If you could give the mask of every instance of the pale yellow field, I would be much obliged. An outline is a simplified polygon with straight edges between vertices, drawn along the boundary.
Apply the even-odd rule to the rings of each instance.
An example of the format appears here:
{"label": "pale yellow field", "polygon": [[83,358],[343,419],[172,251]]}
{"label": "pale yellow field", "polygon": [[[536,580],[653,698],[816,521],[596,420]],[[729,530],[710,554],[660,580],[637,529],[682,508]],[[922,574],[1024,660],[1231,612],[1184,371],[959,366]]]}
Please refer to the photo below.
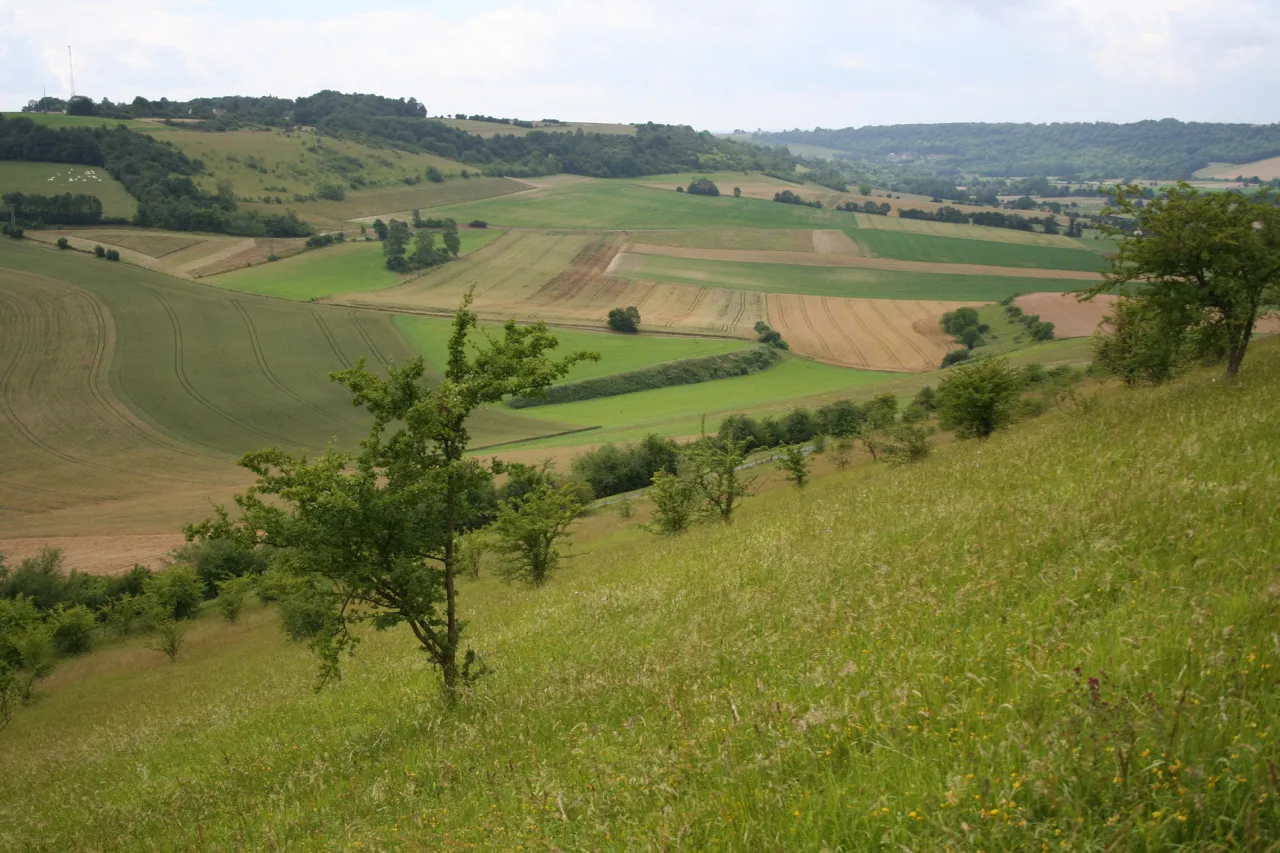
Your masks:
{"label": "pale yellow field", "polygon": [[1238,177],[1252,178],[1256,177],[1266,181],[1280,178],[1280,157],[1271,158],[1244,164],[1228,166],[1206,177],[1224,180],[1232,180]]}
{"label": "pale yellow field", "polygon": [[303,250],[306,241],[302,238],[249,238],[220,235],[169,232],[144,229],[95,230],[67,229],[68,230],[28,232],[30,237],[41,242],[53,244],[61,237],[67,237],[70,247],[90,252],[98,245],[119,251],[122,261],[141,267],[185,278],[199,278],[266,262],[271,253],[283,258]]}
{"label": "pale yellow field", "polygon": [[941,315],[964,305],[975,305],[980,303],[908,300],[858,299],[782,294],[768,294],[769,323],[780,333],[796,354],[837,365],[868,369],[907,372],[937,369],[943,355],[956,346],[938,325]]}
{"label": "pale yellow field", "polygon": [[911,219],[903,219],[896,216],[877,216],[865,214],[856,214],[857,227],[862,229],[903,231],[937,236],[1066,248],[1079,248],[1079,243],[1063,235],[1048,235],[1038,232],[1032,232],[965,224],[942,223]]}

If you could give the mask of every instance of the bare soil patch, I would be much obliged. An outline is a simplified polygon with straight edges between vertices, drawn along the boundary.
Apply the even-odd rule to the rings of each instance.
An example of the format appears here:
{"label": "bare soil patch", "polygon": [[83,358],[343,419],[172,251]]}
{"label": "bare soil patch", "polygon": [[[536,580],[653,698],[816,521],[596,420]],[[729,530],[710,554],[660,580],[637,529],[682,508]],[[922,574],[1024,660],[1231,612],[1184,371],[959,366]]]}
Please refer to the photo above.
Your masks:
{"label": "bare soil patch", "polygon": [[859,247],[843,230],[814,230],[812,234],[813,249],[816,253],[830,255],[839,255],[856,256],[861,254]]}
{"label": "bare soil patch", "polygon": [[256,238],[238,241],[234,244],[180,270],[197,278],[207,277],[250,266],[254,266],[269,262],[268,258],[273,254],[282,259],[305,250],[306,238]]}

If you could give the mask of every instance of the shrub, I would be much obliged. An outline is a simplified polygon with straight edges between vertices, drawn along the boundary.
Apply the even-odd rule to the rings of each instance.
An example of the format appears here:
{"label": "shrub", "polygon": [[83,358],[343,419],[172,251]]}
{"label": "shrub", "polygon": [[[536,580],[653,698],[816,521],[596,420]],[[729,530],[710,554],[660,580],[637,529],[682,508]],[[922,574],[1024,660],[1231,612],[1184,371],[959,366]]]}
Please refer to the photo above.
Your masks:
{"label": "shrub", "polygon": [[317,187],[316,194],[318,198],[333,201],[343,201],[346,197],[346,189],[341,184],[329,182],[330,183],[324,183]]}
{"label": "shrub", "polygon": [[802,449],[797,444],[784,449],[782,455],[777,464],[779,469],[785,472],[786,479],[798,488],[803,488],[809,480],[809,461]]}
{"label": "shrub", "polygon": [[434,166],[428,166],[425,173],[427,180],[434,183],[442,183],[445,179],[440,170]]}
{"label": "shrub", "polygon": [[930,455],[932,448],[929,438],[933,430],[910,423],[904,423],[896,426],[887,431],[885,438],[880,442],[880,453],[890,464],[907,464],[923,460]]}
{"label": "shrub", "polygon": [[715,183],[706,178],[697,178],[690,183],[686,192],[692,194],[719,197],[720,192]]}
{"label": "shrub", "polygon": [[152,614],[152,626],[155,633],[146,645],[151,649],[165,654],[171,662],[176,662],[185,639],[186,626],[163,611],[158,611]]}
{"label": "shrub", "polygon": [[960,362],[966,361],[970,358],[971,354],[968,349],[956,349],[945,354],[942,360],[941,367],[945,368]]}
{"label": "shrub", "polygon": [[1013,421],[1023,382],[1020,372],[1009,366],[1007,359],[984,359],[959,367],[942,381],[937,393],[942,428],[954,430],[958,438],[985,438]]}
{"label": "shrub", "polygon": [[638,333],[640,321],[640,313],[634,305],[626,308],[615,308],[608,311],[607,326],[614,331],[628,333]]}
{"label": "shrub", "polygon": [[227,579],[219,582],[217,604],[220,612],[226,621],[233,623],[237,621],[248,596],[253,590],[256,578],[247,575]]}
{"label": "shrub", "polygon": [[652,519],[646,527],[650,532],[666,535],[677,535],[688,529],[697,519],[700,495],[697,484],[692,477],[668,472],[656,472],[653,477],[653,484],[648,494],[653,507]]}
{"label": "shrub", "polygon": [[676,188],[676,192],[679,193],[684,193],[684,190],[685,191],[683,186],[677,186]]}
{"label": "shrub", "polygon": [[487,221],[476,219],[478,220],[473,220],[469,223],[469,227],[482,229],[488,227]]}
{"label": "shrub", "polygon": [[65,250],[69,248],[69,243],[68,238],[64,237],[59,237],[56,243],[57,247],[61,250]]}
{"label": "shrub", "polygon": [[194,567],[184,563],[177,563],[155,574],[146,583],[146,593],[151,605],[150,609],[160,614],[175,619],[187,619],[195,616],[204,598],[205,586]]}
{"label": "shrub", "polygon": [[589,485],[595,498],[600,498],[631,491],[649,486],[658,472],[675,474],[678,468],[679,447],[673,440],[651,433],[639,442],[622,445],[607,444],[576,456],[570,465],[573,474]]}
{"label": "shrub", "polygon": [[118,250],[114,249],[108,249],[105,256],[107,261],[117,262],[121,259]]}
{"label": "shrub", "polygon": [[219,584],[226,580],[243,576],[260,574],[266,569],[266,554],[263,550],[246,548],[227,538],[209,538],[187,543],[173,553],[177,560],[194,568],[200,580],[204,598],[212,598],[218,594]]}
{"label": "shrub", "polygon": [[104,247],[100,245],[96,245],[94,249],[94,253],[95,257],[100,258],[105,258],[107,253]]}
{"label": "shrub", "polygon": [[92,646],[94,628],[96,624],[94,615],[84,604],[66,608],[60,607],[49,616],[52,641],[57,652],[66,655],[82,654],[90,650]]}

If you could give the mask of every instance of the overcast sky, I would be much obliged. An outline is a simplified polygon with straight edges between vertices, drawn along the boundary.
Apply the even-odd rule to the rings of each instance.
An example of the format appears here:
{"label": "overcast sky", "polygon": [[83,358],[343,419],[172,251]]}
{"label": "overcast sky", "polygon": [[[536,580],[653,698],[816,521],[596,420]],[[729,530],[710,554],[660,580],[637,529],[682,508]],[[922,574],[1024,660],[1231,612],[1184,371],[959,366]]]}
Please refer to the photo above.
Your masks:
{"label": "overcast sky", "polygon": [[68,96],[67,44],[74,48],[76,91],[96,100],[246,94],[304,95],[326,88],[419,98],[433,114],[464,111],[525,118],[686,123],[702,129],[778,129],[943,121],[1129,121],[1147,118],[1272,123],[1280,120],[1280,0],[768,0],[472,0],[450,3],[416,0],[355,3],[332,0],[60,0],[56,3],[0,0],[0,109],[15,110],[42,92]]}

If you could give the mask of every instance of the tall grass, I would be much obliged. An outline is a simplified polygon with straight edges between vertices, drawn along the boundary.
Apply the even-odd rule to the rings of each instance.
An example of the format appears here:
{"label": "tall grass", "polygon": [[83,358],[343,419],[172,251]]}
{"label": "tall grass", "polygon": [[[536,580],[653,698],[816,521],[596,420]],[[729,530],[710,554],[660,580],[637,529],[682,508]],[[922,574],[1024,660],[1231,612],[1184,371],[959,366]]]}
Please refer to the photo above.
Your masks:
{"label": "tall grass", "polygon": [[1280,347],[1259,344],[1239,385],[1225,386],[1206,373],[1171,387],[1114,395],[1087,414],[1052,414],[982,443],[961,443],[912,468],[865,467],[749,500],[734,523],[663,541],[631,530],[589,545],[550,586],[530,593],[481,580],[463,590],[474,642],[496,671],[450,712],[439,707],[430,671],[404,636],[371,635],[339,687],[315,697],[303,652],[283,643],[261,609],[232,628],[204,626],[178,665],[134,657],[126,646],[80,675],[67,671],[41,705],[20,715],[0,739],[0,848],[15,849],[245,850],[1049,850],[1266,849],[1280,834],[1277,769],[1280,596]]}

